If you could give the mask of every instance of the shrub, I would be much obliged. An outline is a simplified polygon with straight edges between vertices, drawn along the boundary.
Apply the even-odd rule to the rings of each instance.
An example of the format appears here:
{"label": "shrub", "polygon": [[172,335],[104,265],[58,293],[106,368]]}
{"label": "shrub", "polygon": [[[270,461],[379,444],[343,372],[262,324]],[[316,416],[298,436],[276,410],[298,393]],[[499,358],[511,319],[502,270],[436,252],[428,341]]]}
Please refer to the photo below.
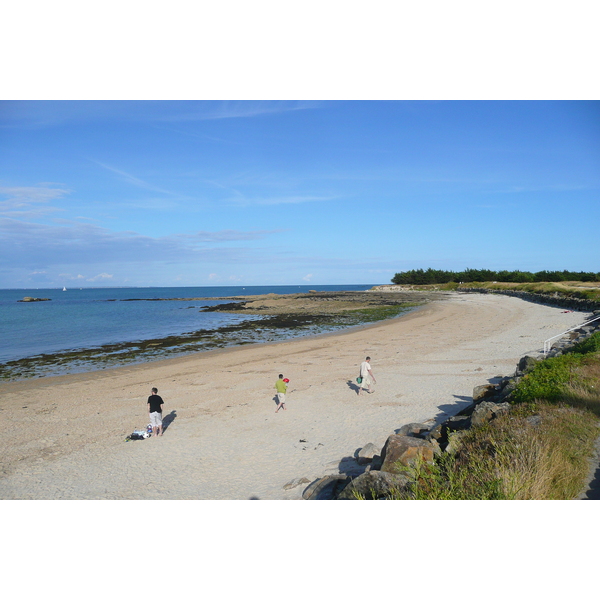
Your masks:
{"label": "shrub", "polygon": [[577,344],[572,348],[571,352],[582,354],[586,354],[600,351],[600,332],[596,332],[591,336],[587,339]]}
{"label": "shrub", "polygon": [[532,402],[539,400],[558,401],[566,390],[567,386],[576,382],[578,378],[575,370],[581,363],[581,355],[567,354],[562,356],[547,359],[539,363],[523,377],[511,397],[516,402]]}

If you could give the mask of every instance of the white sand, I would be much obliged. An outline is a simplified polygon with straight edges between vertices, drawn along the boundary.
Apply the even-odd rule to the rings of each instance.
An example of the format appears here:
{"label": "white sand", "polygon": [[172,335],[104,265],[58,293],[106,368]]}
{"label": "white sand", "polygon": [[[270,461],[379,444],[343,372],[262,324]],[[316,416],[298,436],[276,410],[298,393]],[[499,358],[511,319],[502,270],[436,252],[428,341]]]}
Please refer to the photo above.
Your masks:
{"label": "white sand", "polygon": [[[273,344],[261,344],[92,373],[0,384],[1,462],[0,497],[6,499],[299,499],[307,483],[285,491],[283,485],[297,478],[315,479],[329,473],[356,472],[355,452],[370,441],[382,447],[389,435],[408,422],[442,420],[470,403],[472,388],[498,376],[512,374],[521,355],[540,353],[543,341],[585,321],[587,315],[525,302],[515,298],[496,295],[453,295],[401,318],[343,333]],[[153,385],[165,401],[164,414],[177,413],[163,437],[125,443],[126,435],[147,425],[146,400]],[[375,394],[357,396],[354,382],[359,364],[369,354],[377,382]],[[290,378],[287,410],[275,414],[274,384],[279,372]]]}

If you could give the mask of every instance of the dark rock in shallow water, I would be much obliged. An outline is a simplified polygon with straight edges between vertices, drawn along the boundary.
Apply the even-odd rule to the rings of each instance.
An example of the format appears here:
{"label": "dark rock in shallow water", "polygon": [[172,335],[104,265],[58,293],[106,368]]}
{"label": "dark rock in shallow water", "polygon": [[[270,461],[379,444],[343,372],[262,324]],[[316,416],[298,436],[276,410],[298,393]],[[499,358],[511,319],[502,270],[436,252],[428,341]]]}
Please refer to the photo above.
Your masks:
{"label": "dark rock in shallow water", "polygon": [[21,300],[18,300],[18,302],[34,302],[49,301],[52,299],[48,298],[39,298],[29,297],[25,297]]}

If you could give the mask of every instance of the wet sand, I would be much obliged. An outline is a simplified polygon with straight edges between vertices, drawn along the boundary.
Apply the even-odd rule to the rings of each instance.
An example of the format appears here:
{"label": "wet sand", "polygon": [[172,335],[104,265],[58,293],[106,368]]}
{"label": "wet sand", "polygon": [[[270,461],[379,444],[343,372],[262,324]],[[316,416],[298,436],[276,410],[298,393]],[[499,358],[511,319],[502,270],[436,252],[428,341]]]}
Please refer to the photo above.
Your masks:
{"label": "wet sand", "polygon": [[[388,436],[407,422],[444,420],[470,402],[473,387],[512,373],[521,355],[540,353],[545,340],[585,321],[586,315],[498,295],[453,294],[444,300],[432,302],[403,317],[340,333],[269,344],[257,344],[97,372],[0,384],[0,420],[3,433],[0,442],[0,499],[300,499],[306,484],[284,489],[295,478],[311,481],[328,473],[360,473],[352,456],[369,441],[382,446]],[[152,386],[158,387],[168,424],[163,437],[125,443],[125,436],[148,425],[146,402]],[[355,380],[359,364],[369,354],[377,382],[374,394],[357,396]],[[276,413],[274,382],[280,372],[290,379],[287,410]]]}

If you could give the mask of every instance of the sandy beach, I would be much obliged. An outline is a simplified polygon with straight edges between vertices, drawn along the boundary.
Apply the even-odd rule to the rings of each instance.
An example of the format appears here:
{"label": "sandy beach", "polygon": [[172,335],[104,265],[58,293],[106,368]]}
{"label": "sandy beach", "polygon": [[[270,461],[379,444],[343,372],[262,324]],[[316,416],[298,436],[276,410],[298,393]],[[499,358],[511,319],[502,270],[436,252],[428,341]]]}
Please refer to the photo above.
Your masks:
{"label": "sandy beach", "polygon": [[[520,356],[540,353],[545,340],[585,321],[587,315],[498,295],[451,294],[403,317],[346,332],[270,344],[257,344],[104,371],[0,384],[1,461],[0,490],[1,499],[300,499],[307,482],[284,490],[292,480],[313,480],[326,474],[362,472],[352,457],[368,441],[383,447],[386,437],[408,422],[438,422],[470,403],[473,387],[513,373]],[[125,443],[125,436],[148,425],[146,401],[152,386],[156,386],[165,403],[163,408],[168,425],[162,437]],[[374,394],[357,396],[355,380],[360,362],[369,354],[377,382]],[[274,382],[280,372],[290,379],[287,410],[276,413]]]}

